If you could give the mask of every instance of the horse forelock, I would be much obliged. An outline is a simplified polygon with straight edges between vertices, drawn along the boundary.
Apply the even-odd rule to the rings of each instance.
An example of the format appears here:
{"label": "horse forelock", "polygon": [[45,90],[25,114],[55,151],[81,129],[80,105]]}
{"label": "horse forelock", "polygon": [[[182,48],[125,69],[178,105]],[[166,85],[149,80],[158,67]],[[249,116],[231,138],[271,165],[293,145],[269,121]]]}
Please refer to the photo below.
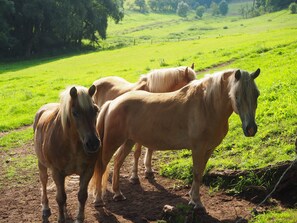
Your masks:
{"label": "horse forelock", "polygon": [[244,103],[250,104],[252,101],[253,97],[257,97],[257,94],[259,94],[259,92],[254,80],[251,76],[247,71],[241,70],[241,75],[239,80],[238,81],[235,79],[235,75],[232,76],[232,78],[229,82],[229,87],[230,91],[229,92],[229,96],[231,99],[234,108],[238,113],[238,110],[236,104],[236,94],[240,95],[243,99],[248,100]]}
{"label": "horse forelock", "polygon": [[190,68],[188,68],[188,73],[187,77],[185,77],[185,73],[186,67],[179,67],[175,68],[166,68],[153,70],[146,75],[145,75],[147,79],[147,83],[148,91],[153,92],[165,92],[170,91],[171,88],[181,82],[187,80],[185,81],[190,82],[192,80],[196,79],[196,74],[194,70]]}
{"label": "horse forelock", "polygon": [[[63,131],[67,128],[67,122],[71,120],[71,108],[74,102],[70,94],[70,89],[74,86],[69,87],[64,91],[60,94],[60,114]],[[84,87],[80,86],[75,86],[77,90],[77,98],[75,99],[79,103],[77,103],[81,110],[86,110],[90,109],[93,105],[92,99],[91,98],[88,92],[88,89]]]}

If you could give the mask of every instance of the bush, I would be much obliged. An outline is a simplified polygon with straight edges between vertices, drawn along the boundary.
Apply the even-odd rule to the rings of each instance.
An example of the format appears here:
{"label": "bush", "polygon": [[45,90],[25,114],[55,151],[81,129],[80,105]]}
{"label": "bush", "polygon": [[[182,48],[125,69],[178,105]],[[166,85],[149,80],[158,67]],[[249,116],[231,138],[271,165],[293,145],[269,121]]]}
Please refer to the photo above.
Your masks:
{"label": "bush", "polygon": [[218,5],[214,2],[212,2],[210,7],[212,12],[212,15],[215,16],[219,15],[220,12],[219,9]]}
{"label": "bush", "polygon": [[221,13],[224,17],[228,12],[228,5],[226,1],[224,0],[222,0],[219,4],[219,9],[220,15]]}
{"label": "bush", "polygon": [[186,3],[182,1],[183,2],[179,2],[177,8],[177,14],[181,17],[187,17],[187,14],[189,10],[189,5]]}
{"label": "bush", "polygon": [[297,4],[294,2],[289,5],[289,9],[291,13],[292,14],[296,14],[297,12]]}
{"label": "bush", "polygon": [[205,11],[206,10],[204,6],[198,6],[196,9],[196,16],[200,18],[202,17]]}

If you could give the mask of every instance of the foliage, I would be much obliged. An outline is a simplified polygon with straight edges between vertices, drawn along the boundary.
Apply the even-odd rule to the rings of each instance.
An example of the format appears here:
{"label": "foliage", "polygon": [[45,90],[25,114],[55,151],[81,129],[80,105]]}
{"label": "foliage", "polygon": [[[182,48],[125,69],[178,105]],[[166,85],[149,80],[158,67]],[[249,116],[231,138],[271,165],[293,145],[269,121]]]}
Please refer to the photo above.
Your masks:
{"label": "foliage", "polygon": [[296,14],[297,12],[297,3],[294,2],[289,5],[289,9],[292,14]]}
{"label": "foliage", "polygon": [[214,2],[212,2],[210,8],[211,8],[211,12],[213,16],[215,16],[219,15],[220,11],[219,10],[218,4]]}
{"label": "foliage", "polygon": [[218,4],[220,14],[224,16],[228,13],[228,3],[224,0],[222,0],[219,4],[219,6]]}
{"label": "foliage", "polygon": [[139,7],[139,11],[143,13],[147,11],[146,3],[145,0],[135,0],[135,5]]}
{"label": "foliage", "polygon": [[9,14],[12,13],[14,8],[12,2],[8,0],[0,0],[0,52],[6,49],[7,48],[11,47],[12,43],[13,45],[14,39],[11,37],[10,32],[10,28],[8,23],[6,19]]}
{"label": "foliage", "polygon": [[202,18],[202,17],[206,10],[204,6],[198,6],[195,11],[197,16],[197,17]]}
{"label": "foliage", "polygon": [[264,8],[266,12],[270,12],[286,8],[291,4],[289,3],[296,2],[293,0],[255,0],[255,4],[256,8],[262,7]]}
{"label": "foliage", "polygon": [[93,42],[99,41],[97,32],[102,39],[106,38],[107,20],[109,16],[117,22],[121,20],[123,16],[121,9],[121,1],[107,0],[68,1],[48,0],[37,0],[31,1],[27,0],[23,1],[17,0],[0,0],[8,10],[1,10],[1,16],[6,24],[8,32],[6,35],[11,39],[10,44],[2,44],[0,41],[0,47],[5,49],[1,51],[0,55],[18,56],[29,55],[53,48],[70,47],[78,47],[82,45],[82,40],[87,39]]}
{"label": "foliage", "polygon": [[261,214],[254,217],[250,222],[251,223],[267,223],[271,222],[276,223],[285,223],[283,222],[290,223],[296,223],[297,215],[297,210],[295,209],[290,209],[286,210],[280,209],[282,210],[276,210],[265,212]]}
{"label": "foliage", "polygon": [[189,9],[189,5],[186,3],[182,1],[178,3],[177,10],[177,14],[181,17],[187,17],[187,16]]}

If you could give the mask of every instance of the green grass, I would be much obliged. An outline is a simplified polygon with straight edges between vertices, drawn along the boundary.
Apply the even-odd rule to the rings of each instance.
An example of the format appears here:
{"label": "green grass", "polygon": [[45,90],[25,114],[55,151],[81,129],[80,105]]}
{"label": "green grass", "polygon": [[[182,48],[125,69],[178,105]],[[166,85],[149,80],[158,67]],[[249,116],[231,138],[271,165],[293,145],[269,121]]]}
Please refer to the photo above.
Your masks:
{"label": "green grass", "polygon": [[250,223],[296,223],[297,215],[297,210],[295,209],[287,209],[289,210],[285,210],[273,211],[269,212],[256,216],[252,221],[251,219]]}
{"label": "green grass", "polygon": [[32,140],[33,136],[33,129],[29,127],[22,130],[12,131],[8,134],[5,135],[0,138],[0,150],[3,152],[7,152],[12,151],[13,147],[14,148],[20,147],[29,141]]}

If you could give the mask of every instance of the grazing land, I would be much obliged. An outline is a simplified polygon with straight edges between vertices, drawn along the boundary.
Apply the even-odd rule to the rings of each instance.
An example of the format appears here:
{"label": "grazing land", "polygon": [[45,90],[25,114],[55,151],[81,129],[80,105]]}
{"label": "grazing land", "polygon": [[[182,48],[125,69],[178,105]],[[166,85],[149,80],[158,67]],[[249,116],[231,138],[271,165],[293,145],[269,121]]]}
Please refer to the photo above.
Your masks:
{"label": "grazing land", "polygon": [[[230,68],[238,68],[251,71],[261,68],[261,74],[256,81],[261,94],[259,98],[256,119],[258,126],[258,134],[253,138],[244,138],[239,118],[235,113],[230,119],[230,130],[223,142],[215,151],[207,166],[207,172],[215,170],[250,170],[266,167],[280,162],[294,160],[296,156],[294,143],[297,131],[297,62],[297,16],[285,10],[249,19],[243,19],[237,16],[219,17],[211,17],[207,15],[198,21],[192,14],[186,20],[173,15],[127,13],[125,19],[119,24],[110,24],[108,31],[108,39],[100,43],[102,48],[95,52],[32,59],[14,62],[0,62],[0,163],[1,180],[0,184],[1,206],[9,204],[9,209],[16,205],[14,216],[5,208],[0,209],[0,222],[11,222],[21,209],[30,215],[26,222],[38,221],[40,214],[37,164],[32,143],[33,131],[31,127],[35,113],[42,104],[59,101],[59,93],[67,86],[72,84],[90,86],[94,80],[111,75],[120,76],[132,82],[138,81],[139,75],[156,68],[195,64],[195,69],[200,79],[204,74]],[[164,185],[164,190],[168,189],[167,193],[182,197],[176,190],[170,190],[167,186],[177,184],[184,190],[191,181],[191,167],[192,163],[189,150],[178,152],[157,153],[153,164],[160,174],[175,179]],[[296,201],[290,206],[275,201],[274,205],[266,206],[268,212],[253,218],[249,215],[248,219],[253,222],[274,222],[270,219],[280,219],[275,222],[296,222],[296,209],[297,198],[290,197]],[[120,222],[140,222],[126,215],[109,207],[109,216],[114,216]],[[240,185],[244,185],[249,181],[259,186],[272,187],[262,179],[251,176],[242,180]],[[222,182],[216,182],[204,191],[218,197],[224,192],[216,192],[221,188]],[[144,217],[148,220],[156,221],[161,215],[155,214],[162,211],[159,205],[158,209]],[[22,196],[22,202],[15,204],[13,200],[18,199],[12,194],[20,194],[24,189],[31,200]],[[221,217],[210,210],[213,222],[220,222],[230,217]],[[240,194],[244,188],[232,184],[233,194]],[[142,184],[145,192],[149,190],[159,190],[147,186],[147,182]],[[98,215],[89,203],[89,215]],[[229,221],[234,223],[237,216],[234,212]],[[243,202],[247,209],[256,207]],[[126,169],[130,170],[131,162],[126,163]],[[72,192],[73,197],[71,201],[76,204],[76,197]],[[207,209],[212,205],[222,205],[216,203],[206,205]],[[77,205],[71,205],[72,213]],[[245,211],[241,217],[245,216],[250,211]],[[231,196],[225,199],[238,199]],[[130,197],[137,196],[131,192]],[[99,217],[94,219],[101,222]]]}

